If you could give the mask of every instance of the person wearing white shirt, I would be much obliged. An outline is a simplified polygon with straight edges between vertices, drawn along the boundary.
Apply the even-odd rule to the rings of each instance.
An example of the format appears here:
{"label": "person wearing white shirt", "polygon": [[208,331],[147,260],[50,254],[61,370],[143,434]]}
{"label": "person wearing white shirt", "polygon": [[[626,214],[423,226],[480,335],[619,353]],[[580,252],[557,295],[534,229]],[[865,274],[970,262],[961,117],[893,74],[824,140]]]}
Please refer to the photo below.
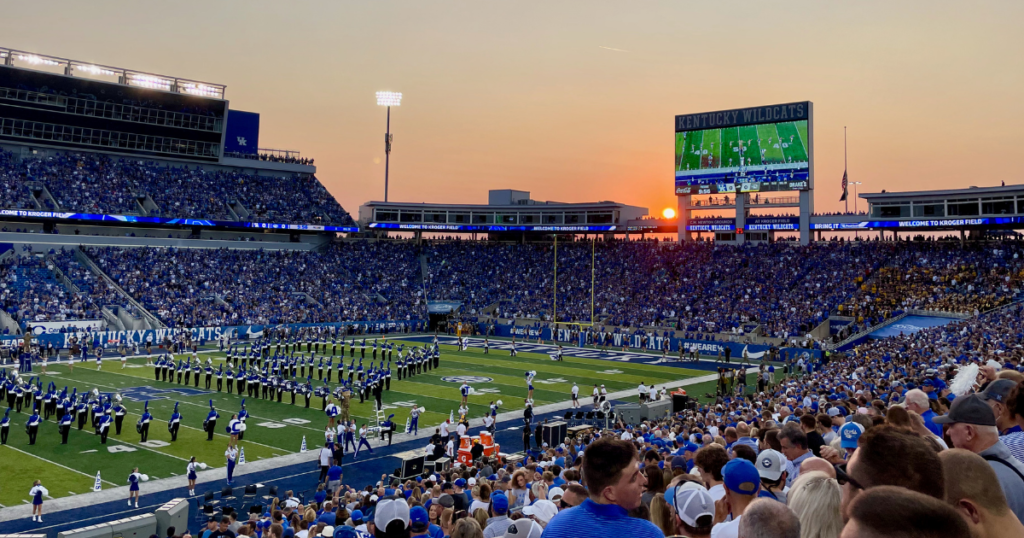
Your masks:
{"label": "person wearing white shirt", "polygon": [[464,436],[465,436],[467,429],[465,423],[461,422],[457,425],[456,430],[456,432],[459,437],[460,438]]}
{"label": "person wearing white shirt", "polygon": [[642,383],[637,387],[640,404],[646,401],[648,394],[648,390],[644,383],[640,382]]}
{"label": "person wearing white shirt", "polygon": [[450,434],[449,429],[449,424],[447,420],[441,424],[440,429],[440,434],[443,439],[449,437]]}
{"label": "person wearing white shirt", "polygon": [[630,430],[626,430],[620,435],[620,439],[626,441],[630,441],[634,438]]}
{"label": "person wearing white shirt", "polygon": [[320,473],[319,481],[322,482],[325,480],[333,458],[333,452],[326,442],[325,445],[321,450],[319,455]]}
{"label": "person wearing white shirt", "polygon": [[574,382],[573,386],[571,390],[571,394],[573,406],[573,408],[579,408],[580,404],[578,400],[579,388],[575,382]]}

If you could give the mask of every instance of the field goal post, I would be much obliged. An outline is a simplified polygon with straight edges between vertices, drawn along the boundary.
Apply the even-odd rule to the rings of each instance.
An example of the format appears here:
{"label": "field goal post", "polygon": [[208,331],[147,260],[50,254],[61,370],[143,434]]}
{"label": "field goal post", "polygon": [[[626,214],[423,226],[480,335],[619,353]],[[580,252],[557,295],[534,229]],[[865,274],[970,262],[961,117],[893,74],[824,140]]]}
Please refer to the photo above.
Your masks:
{"label": "field goal post", "polygon": [[[588,326],[593,327],[595,324],[595,292],[596,270],[596,236],[591,240],[592,252],[591,275],[591,314],[589,322],[564,322],[569,325]],[[558,322],[557,319],[557,283],[558,271],[557,248],[558,243],[557,238],[557,234],[554,235],[554,253],[553,304],[553,318],[555,325],[553,329],[557,331]]]}

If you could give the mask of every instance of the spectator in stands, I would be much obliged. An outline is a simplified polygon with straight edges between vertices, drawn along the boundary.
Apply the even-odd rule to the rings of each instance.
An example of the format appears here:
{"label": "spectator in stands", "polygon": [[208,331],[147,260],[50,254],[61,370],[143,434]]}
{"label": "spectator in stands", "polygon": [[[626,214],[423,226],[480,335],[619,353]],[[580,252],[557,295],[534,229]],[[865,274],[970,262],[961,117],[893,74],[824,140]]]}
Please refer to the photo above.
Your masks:
{"label": "spectator in stands", "polygon": [[742,519],[738,528],[738,536],[745,538],[801,538],[801,522],[793,512],[785,504],[769,499],[759,499],[754,501],[744,510]]}
{"label": "spectator in stands", "polygon": [[839,538],[843,528],[843,520],[841,512],[841,503],[842,499],[840,487],[835,479],[819,471],[803,472],[788,493],[788,505],[800,520],[801,536],[819,538]]}
{"label": "spectator in stands", "polygon": [[[722,472],[726,494],[724,498],[716,501],[715,516],[715,523],[711,534],[713,538],[736,538],[746,508],[757,499],[757,495],[760,488],[760,477],[756,468],[749,461],[741,459],[735,459],[730,461],[723,467]],[[729,514],[733,518],[727,521]]]}
{"label": "spectator in stands", "polygon": [[948,434],[955,448],[968,450],[985,458],[994,470],[1011,509],[1020,521],[1024,521],[1024,464],[1015,459],[999,438],[995,417],[990,407],[980,395],[974,394],[956,398],[948,414],[935,418],[937,424],[948,424]]}
{"label": "spectator in stands", "polygon": [[787,486],[791,487],[794,481],[799,477],[801,466],[804,460],[814,456],[808,447],[808,438],[801,426],[795,423],[788,423],[777,433],[781,448],[781,452],[788,458],[787,477]]}
{"label": "spectator in stands", "polygon": [[970,535],[970,529],[957,512],[935,497],[893,486],[882,486],[869,489],[857,497],[849,507],[849,521],[843,530],[842,538],[962,538]]}
{"label": "spectator in stands", "polygon": [[639,460],[635,446],[630,442],[606,437],[602,437],[587,447],[583,463],[583,474],[589,490],[589,497],[580,506],[562,511],[550,521],[544,532],[545,538],[571,538],[579,535],[580,529],[601,529],[601,533],[611,536],[630,536],[640,538],[659,538],[664,535],[652,522],[629,517],[627,512],[640,506],[643,489],[646,482],[638,467]]}
{"label": "spectator in stands", "polygon": [[991,487],[998,479],[992,467],[982,458],[968,450],[954,449],[944,451],[939,454],[946,479],[945,499],[960,515],[971,530],[971,536],[981,538],[1006,538],[1024,536],[1024,526],[1010,509],[1002,489]]}
{"label": "spectator in stands", "polygon": [[843,516],[849,518],[849,506],[859,495],[876,487],[890,485],[942,499],[944,488],[944,480],[941,463],[935,450],[928,442],[916,435],[887,425],[873,427],[860,436],[857,449],[846,465],[843,489]]}

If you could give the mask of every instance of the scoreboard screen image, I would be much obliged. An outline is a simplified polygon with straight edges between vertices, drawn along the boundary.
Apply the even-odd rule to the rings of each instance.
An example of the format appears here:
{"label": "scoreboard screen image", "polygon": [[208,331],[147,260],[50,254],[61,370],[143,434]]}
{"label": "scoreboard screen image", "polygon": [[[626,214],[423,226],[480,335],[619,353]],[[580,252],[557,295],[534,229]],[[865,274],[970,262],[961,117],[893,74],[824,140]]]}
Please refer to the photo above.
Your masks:
{"label": "scoreboard screen image", "polygon": [[810,189],[812,152],[811,133],[811,102],[797,103],[687,115],[676,117],[675,150],[675,181],[677,194],[710,194],[745,192],[805,190]]}

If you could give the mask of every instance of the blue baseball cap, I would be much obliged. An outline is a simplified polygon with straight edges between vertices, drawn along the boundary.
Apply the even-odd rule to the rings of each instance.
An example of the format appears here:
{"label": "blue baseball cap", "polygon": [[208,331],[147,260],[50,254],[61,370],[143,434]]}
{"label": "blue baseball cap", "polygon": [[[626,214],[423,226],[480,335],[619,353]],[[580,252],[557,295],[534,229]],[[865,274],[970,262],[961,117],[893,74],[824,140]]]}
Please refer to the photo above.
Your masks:
{"label": "blue baseball cap", "polygon": [[426,531],[429,527],[429,518],[427,510],[420,506],[416,506],[410,509],[410,529],[414,532],[421,532]]}
{"label": "blue baseball cap", "polygon": [[699,448],[697,444],[691,442],[687,442],[684,446],[684,451],[686,451],[695,452],[699,450]]}
{"label": "blue baseball cap", "polygon": [[509,505],[509,500],[503,493],[493,493],[490,498],[492,509],[495,514],[503,514],[507,513]]}
{"label": "blue baseball cap", "polygon": [[463,488],[466,486],[466,482],[464,478],[459,478],[454,481],[454,485],[458,487]]}
{"label": "blue baseball cap", "polygon": [[842,426],[839,430],[841,448],[848,449],[857,448],[859,438],[864,432],[864,427],[856,422],[848,422]]}
{"label": "blue baseball cap", "polygon": [[755,495],[759,489],[760,485],[760,475],[754,464],[747,460],[740,458],[735,458],[727,463],[722,469],[723,480],[725,487],[734,492],[743,495]]}
{"label": "blue baseball cap", "polygon": [[361,510],[354,510],[351,514],[350,516],[353,521],[354,522],[363,520],[363,514]]}

